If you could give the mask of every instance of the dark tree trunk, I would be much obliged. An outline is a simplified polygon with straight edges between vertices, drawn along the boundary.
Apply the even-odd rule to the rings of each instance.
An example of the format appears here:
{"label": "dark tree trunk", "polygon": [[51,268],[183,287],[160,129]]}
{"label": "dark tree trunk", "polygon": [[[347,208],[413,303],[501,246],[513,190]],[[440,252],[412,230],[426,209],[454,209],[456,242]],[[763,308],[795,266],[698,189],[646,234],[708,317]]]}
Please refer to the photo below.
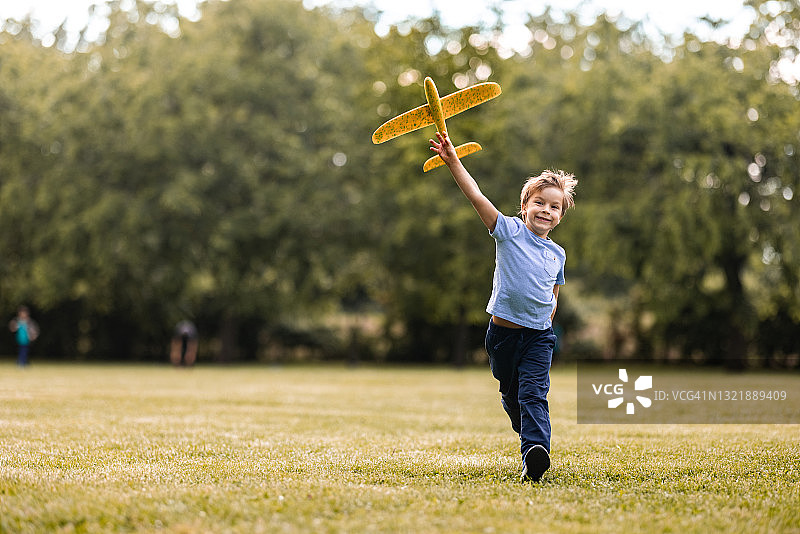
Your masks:
{"label": "dark tree trunk", "polygon": [[466,364],[469,339],[469,326],[466,320],[466,314],[463,306],[459,311],[458,321],[455,328],[454,350],[453,355],[453,362],[456,367],[462,367]]}
{"label": "dark tree trunk", "polygon": [[223,316],[220,328],[220,347],[219,360],[223,362],[230,362],[236,360],[238,351],[237,345],[238,323],[232,312],[226,311]]}
{"label": "dark tree trunk", "polygon": [[726,369],[733,371],[742,371],[746,366],[746,361],[749,343],[748,322],[753,319],[748,311],[747,303],[741,278],[741,273],[747,259],[741,255],[734,253],[723,259],[723,268],[725,273],[728,303],[728,320],[724,359]]}

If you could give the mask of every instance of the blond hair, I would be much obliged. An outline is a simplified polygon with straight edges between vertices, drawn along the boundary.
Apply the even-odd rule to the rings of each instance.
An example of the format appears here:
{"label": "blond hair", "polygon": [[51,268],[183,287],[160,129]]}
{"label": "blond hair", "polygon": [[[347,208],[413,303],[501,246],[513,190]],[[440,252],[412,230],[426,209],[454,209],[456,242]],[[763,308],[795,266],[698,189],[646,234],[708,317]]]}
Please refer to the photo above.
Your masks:
{"label": "blond hair", "polygon": [[573,175],[560,170],[554,171],[550,170],[546,170],[536,177],[529,177],[526,181],[522,189],[520,196],[520,214],[524,221],[525,215],[525,207],[530,199],[535,193],[539,192],[548,187],[554,187],[558,189],[563,193],[564,201],[561,208],[562,216],[569,208],[574,206],[574,190],[577,185],[578,181]]}

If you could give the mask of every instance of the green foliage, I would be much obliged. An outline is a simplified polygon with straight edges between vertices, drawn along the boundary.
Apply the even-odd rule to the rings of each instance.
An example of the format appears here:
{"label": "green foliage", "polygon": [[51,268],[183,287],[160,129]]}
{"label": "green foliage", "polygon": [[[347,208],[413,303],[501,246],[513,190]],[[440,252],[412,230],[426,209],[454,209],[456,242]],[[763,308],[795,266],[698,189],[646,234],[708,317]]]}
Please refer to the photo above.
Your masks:
{"label": "green foliage", "polygon": [[[798,353],[800,314],[800,249],[797,242],[800,132],[797,82],[779,68],[796,58],[799,13],[790,3],[751,2],[760,15],[741,43],[701,42],[690,33],[666,50],[650,41],[637,25],[623,28],[605,16],[586,24],[575,15],[529,17],[530,50],[510,55],[493,40],[495,28],[444,28],[437,17],[410,22],[377,37],[371,10],[320,8],[308,11],[297,0],[204,1],[200,21],[179,20],[174,6],[138,2],[110,2],[109,28],[99,42],[80,41],[74,52],[63,52],[63,27],[49,49],[33,36],[29,22],[9,24],[0,35],[0,227],[0,308],[9,310],[26,301],[44,324],[40,350],[58,355],[159,357],[172,324],[184,316],[194,317],[207,337],[218,339],[224,358],[260,356],[270,332],[297,329],[341,312],[381,312],[388,340],[378,357],[464,360],[466,350],[480,345],[493,264],[493,242],[444,169],[422,174],[432,128],[413,133],[376,148],[368,142],[372,131],[385,119],[423,103],[422,78],[432,75],[442,94],[489,78],[502,84],[503,96],[448,121],[455,142],[478,141],[485,149],[464,161],[487,195],[505,214],[516,214],[522,181],[545,168],[564,168],[580,178],[576,206],[552,236],[568,250],[567,287],[560,296],[578,315],[585,295],[600,295],[621,308],[637,352],[695,353],[739,367],[749,351],[765,356]],[[595,332],[605,320],[582,315]]]}

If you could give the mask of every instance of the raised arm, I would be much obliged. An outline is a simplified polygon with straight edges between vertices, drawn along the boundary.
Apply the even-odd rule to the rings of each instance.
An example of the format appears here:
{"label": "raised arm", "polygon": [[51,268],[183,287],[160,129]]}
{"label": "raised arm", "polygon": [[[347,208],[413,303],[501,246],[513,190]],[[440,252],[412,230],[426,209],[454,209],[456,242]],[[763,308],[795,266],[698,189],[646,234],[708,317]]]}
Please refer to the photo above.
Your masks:
{"label": "raised arm", "polygon": [[442,134],[437,130],[436,134],[438,141],[430,140],[431,150],[440,156],[449,169],[460,189],[471,203],[485,225],[490,231],[494,232],[499,212],[491,202],[481,191],[477,183],[465,168],[457,156],[454,148],[446,132]]}

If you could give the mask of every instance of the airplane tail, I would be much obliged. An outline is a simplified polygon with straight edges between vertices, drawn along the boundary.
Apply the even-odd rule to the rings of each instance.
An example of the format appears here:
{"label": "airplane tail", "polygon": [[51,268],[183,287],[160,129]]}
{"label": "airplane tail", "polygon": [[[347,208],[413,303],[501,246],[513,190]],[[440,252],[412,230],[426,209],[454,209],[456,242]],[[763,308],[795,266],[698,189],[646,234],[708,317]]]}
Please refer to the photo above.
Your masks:
{"label": "airplane tail", "polygon": [[[460,159],[468,155],[476,152],[482,150],[481,145],[475,142],[468,142],[455,148],[457,156]],[[427,172],[430,170],[444,165],[444,161],[437,155],[427,160],[423,167],[423,171]]]}

